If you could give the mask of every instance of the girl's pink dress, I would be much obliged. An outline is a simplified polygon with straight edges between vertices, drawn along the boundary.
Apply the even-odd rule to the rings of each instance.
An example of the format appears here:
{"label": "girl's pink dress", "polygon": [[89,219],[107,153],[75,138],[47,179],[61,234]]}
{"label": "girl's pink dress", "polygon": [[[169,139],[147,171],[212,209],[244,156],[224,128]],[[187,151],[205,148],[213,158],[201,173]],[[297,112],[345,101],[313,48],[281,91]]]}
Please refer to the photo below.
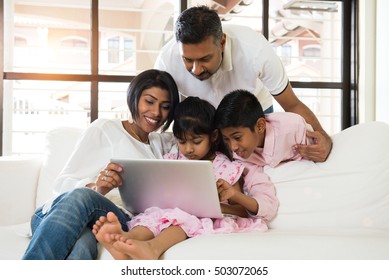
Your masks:
{"label": "girl's pink dress", "polygon": [[[266,231],[268,228],[266,222],[259,218],[249,217],[250,218],[232,217],[227,217],[215,219],[207,218],[199,218],[177,208],[173,209],[163,209],[156,207],[147,208],[144,213],[139,214],[131,219],[127,224],[130,229],[136,226],[144,226],[151,230],[155,237],[164,229],[170,226],[180,226],[186,233],[188,237],[203,235],[256,231]],[[244,167],[241,163],[234,161],[230,161],[224,154],[217,152],[213,164],[213,169],[216,180],[220,178],[223,179],[232,185],[238,181],[242,174]],[[188,160],[181,154],[166,154],[163,158],[170,159]]]}

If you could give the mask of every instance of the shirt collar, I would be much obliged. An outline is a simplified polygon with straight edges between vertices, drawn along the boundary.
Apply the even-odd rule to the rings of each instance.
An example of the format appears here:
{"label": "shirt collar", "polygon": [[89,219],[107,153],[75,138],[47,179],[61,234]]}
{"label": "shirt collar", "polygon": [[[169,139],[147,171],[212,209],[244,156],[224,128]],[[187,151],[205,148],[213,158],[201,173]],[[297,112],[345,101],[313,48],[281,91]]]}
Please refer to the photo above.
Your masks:
{"label": "shirt collar", "polygon": [[266,122],[266,134],[265,138],[264,147],[262,153],[269,156],[273,156],[274,152],[275,140],[275,133],[274,129],[269,122]]}
{"label": "shirt collar", "polygon": [[223,58],[222,63],[219,70],[224,71],[229,71],[233,70],[232,59],[232,50],[231,41],[230,37],[226,34],[226,41],[224,50],[223,54]]}

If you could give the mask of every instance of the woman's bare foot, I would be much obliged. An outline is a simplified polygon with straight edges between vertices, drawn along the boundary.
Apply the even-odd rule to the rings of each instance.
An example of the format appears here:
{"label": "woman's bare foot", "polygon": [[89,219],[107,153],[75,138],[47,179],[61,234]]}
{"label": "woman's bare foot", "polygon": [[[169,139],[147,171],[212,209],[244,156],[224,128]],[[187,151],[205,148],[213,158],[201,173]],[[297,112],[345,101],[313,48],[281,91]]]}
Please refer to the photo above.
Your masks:
{"label": "woman's bare foot", "polygon": [[140,260],[158,260],[160,256],[153,248],[150,241],[142,241],[131,239],[127,239],[119,235],[115,235],[116,242],[113,242],[112,246],[119,252],[123,254],[127,255],[127,259]]}
{"label": "woman's bare foot", "polygon": [[93,227],[92,231],[99,243],[100,243],[107,249],[114,259],[125,259],[123,260],[129,259],[129,256],[117,250],[113,245],[116,240],[113,236],[120,235],[125,233],[122,229],[121,225],[117,217],[113,212],[108,212],[107,217],[101,216],[96,222]]}

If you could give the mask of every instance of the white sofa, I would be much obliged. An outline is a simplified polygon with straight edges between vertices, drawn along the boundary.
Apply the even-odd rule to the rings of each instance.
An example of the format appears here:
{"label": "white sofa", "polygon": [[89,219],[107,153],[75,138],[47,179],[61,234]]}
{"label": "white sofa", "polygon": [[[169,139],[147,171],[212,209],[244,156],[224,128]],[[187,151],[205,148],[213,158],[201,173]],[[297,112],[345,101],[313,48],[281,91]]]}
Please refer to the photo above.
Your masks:
{"label": "white sofa", "polygon": [[[317,164],[307,161],[291,162],[285,163],[274,169],[265,168],[275,184],[280,202],[278,216],[270,223],[271,229],[264,233],[246,233],[197,237],[178,244],[165,252],[161,259],[252,259],[278,260],[295,259],[337,260],[346,259],[389,259],[389,125],[381,122],[373,122],[365,124],[356,125],[333,136],[333,151],[326,162]],[[35,209],[51,196],[51,186],[54,179],[64,164],[81,131],[74,128],[59,128],[48,132],[46,153],[43,158],[7,157],[0,158],[0,180],[1,184],[0,211],[0,259],[20,259],[28,244],[29,220]],[[100,248],[100,259],[112,259],[106,251]]]}

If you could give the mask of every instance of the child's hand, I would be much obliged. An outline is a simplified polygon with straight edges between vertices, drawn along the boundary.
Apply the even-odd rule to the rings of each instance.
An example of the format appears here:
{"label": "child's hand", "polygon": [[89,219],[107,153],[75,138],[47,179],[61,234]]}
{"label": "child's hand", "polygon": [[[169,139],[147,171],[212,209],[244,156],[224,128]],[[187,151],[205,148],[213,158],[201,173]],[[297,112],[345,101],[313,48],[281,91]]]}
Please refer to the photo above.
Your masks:
{"label": "child's hand", "polygon": [[229,215],[233,216],[237,216],[247,218],[248,216],[248,214],[246,210],[243,206],[237,204],[233,205],[226,204],[222,203],[220,203],[221,210],[225,217]]}
{"label": "child's hand", "polygon": [[218,179],[216,183],[218,191],[220,201],[224,201],[230,199],[234,197],[237,191],[238,190],[224,180],[222,179]]}

